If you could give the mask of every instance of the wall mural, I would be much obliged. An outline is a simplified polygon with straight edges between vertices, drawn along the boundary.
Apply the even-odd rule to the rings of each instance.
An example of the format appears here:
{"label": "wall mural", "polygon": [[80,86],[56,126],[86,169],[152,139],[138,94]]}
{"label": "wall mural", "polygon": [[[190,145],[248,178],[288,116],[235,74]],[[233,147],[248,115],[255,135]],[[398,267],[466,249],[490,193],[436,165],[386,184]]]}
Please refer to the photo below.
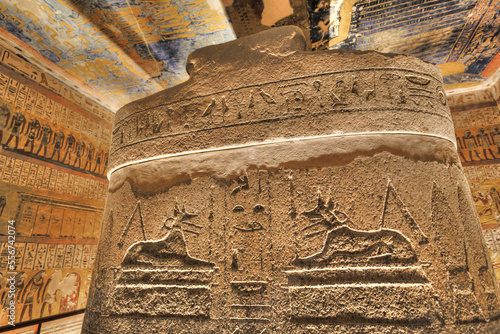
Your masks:
{"label": "wall mural", "polygon": [[[107,187],[106,172],[113,113],[15,55],[12,51],[0,45],[0,281],[0,327],[8,324],[10,299],[7,292],[9,288],[8,279],[15,273],[15,292],[16,323],[73,311],[85,308],[92,270],[95,259]],[[15,265],[11,267],[8,263],[13,244],[15,248]],[[9,237],[14,232],[15,239]]]}
{"label": "wall mural", "polygon": [[487,246],[490,252],[497,277],[500,281],[500,107],[499,102],[500,82],[488,89],[465,94],[456,94],[448,97],[456,134],[457,148],[464,170],[470,185],[473,197],[482,227]]}

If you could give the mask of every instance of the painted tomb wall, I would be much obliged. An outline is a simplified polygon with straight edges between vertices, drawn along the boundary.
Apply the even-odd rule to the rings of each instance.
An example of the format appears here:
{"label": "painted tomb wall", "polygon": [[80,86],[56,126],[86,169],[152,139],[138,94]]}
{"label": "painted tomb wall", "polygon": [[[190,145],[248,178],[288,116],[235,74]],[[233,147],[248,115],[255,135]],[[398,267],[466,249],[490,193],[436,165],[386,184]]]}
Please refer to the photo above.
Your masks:
{"label": "painted tomb wall", "polygon": [[[111,131],[114,114],[99,104],[31,64],[25,59],[16,55],[15,51],[0,43],[0,138],[2,146],[0,150],[0,302],[1,308],[0,327],[8,324],[7,316],[10,299],[7,293],[7,278],[16,276],[16,288],[15,301],[17,323],[85,308],[90,280],[95,258],[108,182],[105,176]],[[9,264],[10,246],[15,246],[15,265]]]}
{"label": "painted tomb wall", "polygon": [[448,99],[455,128],[458,152],[462,165],[470,186],[485,238],[493,263],[497,278],[500,278],[500,198],[499,194],[500,186],[500,112],[499,97],[500,81],[488,88],[473,92],[449,95]]}

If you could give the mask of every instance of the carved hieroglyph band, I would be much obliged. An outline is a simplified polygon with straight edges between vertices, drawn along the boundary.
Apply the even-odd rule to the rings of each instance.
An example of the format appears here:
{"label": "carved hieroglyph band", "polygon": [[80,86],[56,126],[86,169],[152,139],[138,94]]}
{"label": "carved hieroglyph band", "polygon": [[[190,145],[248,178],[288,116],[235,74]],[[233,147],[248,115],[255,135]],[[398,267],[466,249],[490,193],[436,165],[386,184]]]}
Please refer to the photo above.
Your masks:
{"label": "carved hieroglyph band", "polygon": [[448,138],[437,135],[412,132],[371,132],[367,133],[332,134],[320,136],[277,140],[255,143],[250,143],[163,155],[127,162],[111,169],[107,175],[110,182],[110,191],[115,191],[128,179],[134,187],[143,188],[149,191],[162,189],[174,183],[184,181],[190,178],[205,175],[211,175],[218,178],[225,179],[244,174],[248,169],[270,170],[280,168],[316,168],[346,164],[360,156],[370,156],[382,152],[387,152],[421,161],[438,161],[444,163],[457,163],[456,142]]}
{"label": "carved hieroglyph band", "polygon": [[227,88],[223,91],[211,91],[206,88],[200,89],[201,95],[190,96],[191,89],[180,86],[152,104],[141,105],[140,101],[122,109],[115,121],[110,152],[110,169],[131,160],[138,160],[155,156],[158,151],[170,154],[193,150],[208,149],[214,146],[242,145],[246,142],[298,137],[327,135],[331,133],[340,133],[386,131],[409,131],[431,133],[453,138],[453,126],[441,80],[432,75],[410,69],[385,67],[378,68],[350,69],[290,78],[283,80]]}

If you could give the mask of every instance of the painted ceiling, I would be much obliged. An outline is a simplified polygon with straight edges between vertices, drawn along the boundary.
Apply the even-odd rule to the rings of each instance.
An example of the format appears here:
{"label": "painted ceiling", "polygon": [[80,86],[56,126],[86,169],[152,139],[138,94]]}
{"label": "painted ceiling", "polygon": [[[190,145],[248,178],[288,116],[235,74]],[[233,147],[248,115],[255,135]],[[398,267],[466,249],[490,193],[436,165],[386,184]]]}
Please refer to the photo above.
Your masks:
{"label": "painted ceiling", "polygon": [[9,44],[21,56],[36,60],[45,67],[62,68],[66,80],[75,83],[91,97],[101,96],[113,109],[186,80],[185,63],[190,52],[203,46],[220,43],[277,26],[293,24],[302,28],[313,50],[345,48],[409,54],[440,66],[448,92],[491,85],[499,75],[497,70],[500,66],[500,0],[233,0],[76,0],[0,0],[0,41]]}
{"label": "painted ceiling", "polygon": [[184,1],[140,0],[0,0],[0,27],[30,47],[77,79],[89,86],[120,106],[186,80],[185,62],[190,52],[207,45],[221,43],[236,38],[219,1],[192,0]]}

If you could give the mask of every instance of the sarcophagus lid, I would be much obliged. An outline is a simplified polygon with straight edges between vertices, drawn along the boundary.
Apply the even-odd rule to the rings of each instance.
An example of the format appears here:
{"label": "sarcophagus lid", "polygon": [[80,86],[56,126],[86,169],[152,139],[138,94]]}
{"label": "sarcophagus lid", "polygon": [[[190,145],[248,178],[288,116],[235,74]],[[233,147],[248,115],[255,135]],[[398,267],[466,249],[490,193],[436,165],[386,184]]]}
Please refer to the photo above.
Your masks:
{"label": "sarcophagus lid", "polygon": [[408,56],[346,50],[305,52],[306,41],[297,27],[282,27],[231,42],[197,50],[188,58],[189,81],[123,107],[116,115],[110,154],[109,189],[98,254],[84,325],[84,333],[226,333],[233,334],[268,333],[429,333],[498,332],[499,307],[497,285],[470,192],[457,155],[453,125],[438,67]]}

